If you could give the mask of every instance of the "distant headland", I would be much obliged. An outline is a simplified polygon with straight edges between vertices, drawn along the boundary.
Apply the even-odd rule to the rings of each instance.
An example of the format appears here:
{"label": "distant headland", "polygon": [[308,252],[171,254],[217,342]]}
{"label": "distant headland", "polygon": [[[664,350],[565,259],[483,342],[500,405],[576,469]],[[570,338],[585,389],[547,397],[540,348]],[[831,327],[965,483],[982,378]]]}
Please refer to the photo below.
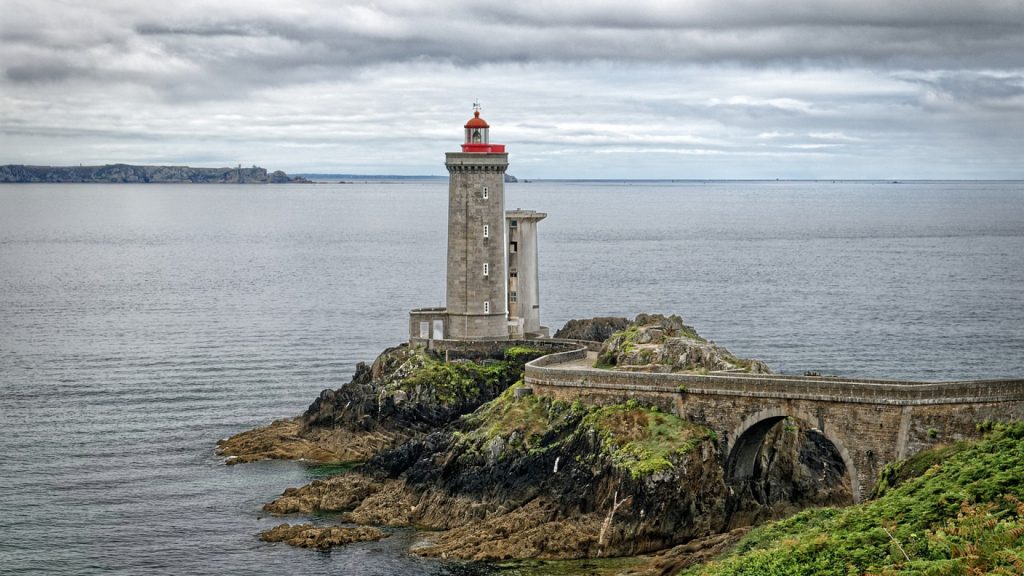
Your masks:
{"label": "distant headland", "polygon": [[265,168],[254,166],[247,168],[238,167],[200,168],[185,166],[150,166],[119,164],[111,164],[99,166],[36,166],[9,164],[0,166],[0,183],[202,183],[207,184],[310,183],[305,177],[289,177],[284,171],[268,172]]}

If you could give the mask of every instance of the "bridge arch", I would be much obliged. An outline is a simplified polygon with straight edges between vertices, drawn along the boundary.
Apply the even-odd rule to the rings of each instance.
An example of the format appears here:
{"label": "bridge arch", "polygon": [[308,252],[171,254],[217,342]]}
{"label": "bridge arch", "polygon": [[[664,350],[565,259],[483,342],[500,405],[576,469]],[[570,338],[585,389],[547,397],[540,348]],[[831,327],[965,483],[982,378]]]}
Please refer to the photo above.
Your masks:
{"label": "bridge arch", "polygon": [[821,430],[815,424],[818,419],[802,411],[783,407],[766,408],[748,417],[732,430],[728,438],[726,472],[728,482],[751,479],[754,472],[755,462],[767,433],[779,422],[787,418],[792,418],[821,434],[835,447],[841,457],[849,477],[852,495],[855,502],[860,502],[860,484],[858,472],[851,455],[843,442],[829,429]]}

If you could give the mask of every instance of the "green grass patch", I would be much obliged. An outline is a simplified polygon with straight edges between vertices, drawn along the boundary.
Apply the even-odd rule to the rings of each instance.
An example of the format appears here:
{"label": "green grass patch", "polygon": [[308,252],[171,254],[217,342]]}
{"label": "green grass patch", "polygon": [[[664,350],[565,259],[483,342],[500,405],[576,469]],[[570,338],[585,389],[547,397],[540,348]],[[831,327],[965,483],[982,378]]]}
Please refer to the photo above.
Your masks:
{"label": "green grass patch", "polygon": [[516,375],[516,368],[510,362],[491,362],[483,364],[472,362],[445,362],[427,358],[420,367],[400,382],[400,388],[407,391],[430,390],[435,398],[441,403],[453,403],[468,398],[478,397],[483,391],[494,387]]}
{"label": "green grass patch", "polygon": [[849,508],[808,510],[784,520],[753,529],[725,558],[682,572],[687,575],[726,576],[755,575],[762,576],[896,574],[931,575],[979,574],[1024,574],[1024,436],[1024,422],[994,426],[992,434],[979,441],[941,448],[929,455],[919,455],[891,474],[892,485],[877,499]]}
{"label": "green grass patch", "polygon": [[481,445],[497,436],[508,437],[515,432],[519,432],[527,449],[536,446],[539,440],[551,426],[552,402],[529,394],[516,399],[515,391],[524,385],[519,381],[493,400],[482,406],[476,411],[463,417],[463,423],[469,431],[462,434],[461,438],[466,441]]}
{"label": "green grass patch", "polygon": [[601,438],[603,447],[616,465],[628,471],[634,479],[671,468],[673,456],[688,453],[701,442],[714,436],[704,427],[685,421],[671,414],[660,412],[653,408],[642,406],[631,401],[627,403],[592,409],[584,419],[582,425],[596,430]]}

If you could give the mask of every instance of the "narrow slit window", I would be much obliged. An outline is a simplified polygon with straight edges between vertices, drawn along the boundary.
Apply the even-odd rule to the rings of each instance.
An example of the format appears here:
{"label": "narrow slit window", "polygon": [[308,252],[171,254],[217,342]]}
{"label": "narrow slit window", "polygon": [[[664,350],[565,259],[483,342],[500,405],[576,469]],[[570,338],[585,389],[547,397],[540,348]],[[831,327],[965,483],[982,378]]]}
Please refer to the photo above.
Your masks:
{"label": "narrow slit window", "polygon": [[484,263],[483,266],[483,274],[484,276],[488,276],[489,274],[489,263]]}
{"label": "narrow slit window", "polygon": [[489,191],[487,186],[483,186],[485,187],[482,187],[482,198],[484,199],[488,199],[489,197]]}
{"label": "narrow slit window", "polygon": [[484,304],[484,312],[485,314],[489,314],[490,312],[490,303],[489,301],[485,301]]}
{"label": "narrow slit window", "polygon": [[489,238],[489,225],[485,224],[483,226],[483,238]]}

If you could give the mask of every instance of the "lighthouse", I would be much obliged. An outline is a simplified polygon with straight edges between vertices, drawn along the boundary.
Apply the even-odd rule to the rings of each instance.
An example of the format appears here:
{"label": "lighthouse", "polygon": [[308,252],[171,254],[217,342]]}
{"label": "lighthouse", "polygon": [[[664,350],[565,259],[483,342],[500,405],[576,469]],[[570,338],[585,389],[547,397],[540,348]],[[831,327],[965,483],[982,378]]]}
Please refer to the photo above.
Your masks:
{"label": "lighthouse", "polygon": [[488,122],[481,118],[478,104],[466,125],[461,152],[447,152],[445,164],[450,176],[449,185],[446,307],[448,318],[447,337],[453,339],[491,339],[508,338],[507,313],[507,268],[504,191],[504,177],[508,164],[508,156],[503,145],[490,143]]}
{"label": "lighthouse", "polygon": [[460,151],[446,153],[445,164],[449,173],[447,261],[445,308],[417,308],[410,313],[410,342],[422,343],[440,339],[461,340],[494,340],[547,336],[547,328],[540,325],[536,224],[547,215],[538,212],[519,210],[505,213],[505,175],[509,160],[504,145],[490,143],[490,125],[481,117],[479,104],[475,104],[473,115],[464,126],[464,140]]}

